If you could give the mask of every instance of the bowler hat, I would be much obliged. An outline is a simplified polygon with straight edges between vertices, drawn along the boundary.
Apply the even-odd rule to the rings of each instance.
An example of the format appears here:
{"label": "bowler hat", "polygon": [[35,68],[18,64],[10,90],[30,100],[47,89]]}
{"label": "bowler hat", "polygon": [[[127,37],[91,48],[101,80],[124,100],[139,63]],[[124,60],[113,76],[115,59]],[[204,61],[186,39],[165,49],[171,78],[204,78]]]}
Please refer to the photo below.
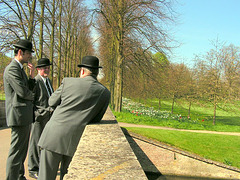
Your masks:
{"label": "bowler hat", "polygon": [[82,62],[83,63],[77,66],[80,67],[87,67],[95,69],[99,68],[103,68],[100,66],[99,65],[99,59],[97,57],[93,56],[85,56],[84,58],[83,56]]}
{"label": "bowler hat", "polygon": [[32,43],[28,40],[24,39],[20,39],[16,44],[13,44],[13,46],[18,48],[28,50],[32,52],[34,52],[32,49]]}
{"label": "bowler hat", "polygon": [[49,66],[53,64],[49,62],[51,61],[47,58],[42,58],[38,60],[38,64],[37,64],[36,68],[41,67]]}

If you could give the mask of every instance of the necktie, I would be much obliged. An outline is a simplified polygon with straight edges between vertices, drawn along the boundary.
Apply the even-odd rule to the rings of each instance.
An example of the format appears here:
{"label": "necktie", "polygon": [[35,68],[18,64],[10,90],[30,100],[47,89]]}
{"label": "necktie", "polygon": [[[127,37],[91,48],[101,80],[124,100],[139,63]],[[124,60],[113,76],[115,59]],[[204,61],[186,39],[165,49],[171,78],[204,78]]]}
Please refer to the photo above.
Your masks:
{"label": "necktie", "polygon": [[26,73],[25,74],[24,68],[21,68],[22,72],[23,75],[25,80],[28,80]]}
{"label": "necktie", "polygon": [[48,77],[46,80],[46,86],[49,93],[49,97],[50,95],[51,97],[52,91],[50,87]]}
{"label": "necktie", "polygon": [[23,68],[21,70],[23,78],[23,80],[26,86],[28,87],[28,78]]}

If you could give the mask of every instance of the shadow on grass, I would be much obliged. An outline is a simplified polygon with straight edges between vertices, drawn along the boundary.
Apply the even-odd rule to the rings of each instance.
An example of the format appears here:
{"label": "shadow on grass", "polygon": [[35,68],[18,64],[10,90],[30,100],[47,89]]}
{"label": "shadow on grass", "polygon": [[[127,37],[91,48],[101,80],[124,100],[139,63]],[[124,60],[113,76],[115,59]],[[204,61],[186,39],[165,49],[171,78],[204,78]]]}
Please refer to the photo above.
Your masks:
{"label": "shadow on grass", "polygon": [[220,123],[226,125],[240,126],[240,117],[236,116],[235,117],[223,116],[217,116],[216,119],[216,123]]}
{"label": "shadow on grass", "polygon": [[153,180],[158,179],[161,177],[161,179],[165,179],[163,175],[161,173],[155,166],[145,153],[143,151],[134,140],[125,128],[121,128],[125,136],[131,147],[139,162],[146,175],[149,180]]}

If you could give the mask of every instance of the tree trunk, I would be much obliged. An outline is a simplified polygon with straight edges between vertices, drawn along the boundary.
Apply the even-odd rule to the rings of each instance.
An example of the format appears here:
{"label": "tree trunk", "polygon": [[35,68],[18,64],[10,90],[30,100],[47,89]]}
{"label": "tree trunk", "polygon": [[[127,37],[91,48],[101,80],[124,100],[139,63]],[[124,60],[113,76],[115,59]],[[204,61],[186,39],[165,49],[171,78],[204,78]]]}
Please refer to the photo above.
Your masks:
{"label": "tree trunk", "polygon": [[189,117],[190,117],[191,111],[191,101],[189,101],[188,116]]}
{"label": "tree trunk", "polygon": [[32,2],[32,6],[31,8],[29,3],[28,6],[29,4],[29,9],[30,15],[28,27],[28,35],[27,39],[31,41],[34,33],[34,22],[35,14],[36,4],[36,0],[33,0]]}
{"label": "tree trunk", "polygon": [[213,121],[213,125],[215,125],[216,117],[216,110],[217,106],[216,95],[214,95],[214,108]]}
{"label": "tree trunk", "polygon": [[122,102],[122,73],[123,75],[122,70],[122,58],[124,57],[120,56],[119,56],[117,60],[118,66],[117,64],[116,71],[115,85],[114,92],[114,110],[117,112],[121,112]]}
{"label": "tree trunk", "polygon": [[57,87],[59,87],[61,82],[61,22],[62,6],[62,0],[60,0],[59,15],[59,29],[58,36],[59,40],[58,45],[58,74],[57,83]]}
{"label": "tree trunk", "polygon": [[175,101],[175,95],[173,95],[172,102],[171,114],[173,114],[174,105]]}
{"label": "tree trunk", "polygon": [[[122,103],[123,79],[123,58],[124,60],[123,51],[123,22],[121,14],[118,14],[118,19],[117,23],[118,25],[118,29],[116,33],[115,43],[116,51],[116,71],[115,69],[116,74],[115,78],[114,99],[114,106],[115,106],[114,110],[118,112],[120,112],[122,107]],[[118,1],[118,6],[121,10],[123,5],[123,4],[122,0]]]}
{"label": "tree trunk", "polygon": [[39,59],[42,58],[43,52],[43,33],[44,17],[44,12],[45,4],[45,0],[41,0],[40,3],[41,8],[40,23],[40,29],[39,44],[39,57],[38,57]]}
{"label": "tree trunk", "polygon": [[76,66],[77,58],[77,43],[78,39],[77,35],[76,35],[74,43],[74,55],[73,56],[75,60],[74,59],[73,66],[73,77],[77,77],[77,73],[76,69],[77,65]]}
{"label": "tree trunk", "polygon": [[51,24],[52,24],[51,30],[50,41],[50,62],[52,62],[51,71],[51,78],[50,78],[52,81],[52,85],[54,86],[53,76],[54,74],[54,65],[53,61],[54,51],[54,45],[55,29],[55,23],[56,25],[55,16],[55,0],[53,0],[53,3],[52,7],[53,5],[52,14],[52,20]]}
{"label": "tree trunk", "polygon": [[159,96],[158,101],[158,109],[161,110],[161,98]]}
{"label": "tree trunk", "polygon": [[114,65],[117,63],[114,63],[114,59],[112,56],[111,61],[112,59],[112,64],[111,65],[112,71],[110,75],[110,84],[111,98],[111,104],[113,109],[115,109],[114,101],[114,97],[115,91],[114,93],[115,81],[115,77],[116,77]]}

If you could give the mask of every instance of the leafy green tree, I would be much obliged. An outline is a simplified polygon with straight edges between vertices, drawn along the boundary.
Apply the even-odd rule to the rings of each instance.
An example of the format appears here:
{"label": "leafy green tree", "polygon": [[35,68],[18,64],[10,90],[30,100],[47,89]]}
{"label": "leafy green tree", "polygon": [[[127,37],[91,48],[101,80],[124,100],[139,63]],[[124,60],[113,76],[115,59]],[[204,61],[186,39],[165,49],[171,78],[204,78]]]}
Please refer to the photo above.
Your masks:
{"label": "leafy green tree", "polygon": [[154,87],[152,89],[154,96],[154,98],[158,98],[159,110],[161,110],[161,101],[163,98],[167,98],[168,94],[167,81],[168,83],[168,70],[170,67],[170,63],[165,54],[161,52],[157,52],[157,53],[153,55],[154,63],[154,71],[153,76],[154,78],[152,82],[152,86],[150,87]]}
{"label": "leafy green tree", "polygon": [[199,99],[212,103],[213,107],[213,125],[217,124],[216,123],[217,108],[223,108],[219,105],[223,102],[232,99],[233,95],[239,92],[239,87],[236,87],[239,81],[238,71],[239,67],[239,54],[236,48],[233,48],[233,46],[226,47],[225,45],[217,40],[213,42],[213,48],[202,57],[198,57],[198,60],[195,69],[197,76],[196,82],[197,80],[198,95]]}
{"label": "leafy green tree", "polygon": [[174,109],[174,105],[177,99],[184,98],[185,98],[188,93],[189,93],[189,89],[188,85],[191,80],[190,72],[188,68],[183,64],[171,64],[168,70],[168,74],[167,79],[168,77],[167,85],[167,89],[169,94],[169,98],[170,96],[172,100],[172,106],[171,113],[173,114]]}
{"label": "leafy green tree", "polygon": [[239,98],[240,89],[239,85],[240,81],[240,48],[235,46],[232,44],[228,45],[230,46],[224,46],[222,50],[223,52],[223,59],[222,57],[223,65],[223,71],[224,75],[223,80],[225,88],[226,87],[228,94],[227,93],[228,98],[226,99],[231,100],[235,100]]}
{"label": "leafy green tree", "polygon": [[11,60],[12,59],[8,57],[2,53],[0,53],[0,93],[3,93],[4,91],[3,76],[4,70],[6,66],[10,63]]}

